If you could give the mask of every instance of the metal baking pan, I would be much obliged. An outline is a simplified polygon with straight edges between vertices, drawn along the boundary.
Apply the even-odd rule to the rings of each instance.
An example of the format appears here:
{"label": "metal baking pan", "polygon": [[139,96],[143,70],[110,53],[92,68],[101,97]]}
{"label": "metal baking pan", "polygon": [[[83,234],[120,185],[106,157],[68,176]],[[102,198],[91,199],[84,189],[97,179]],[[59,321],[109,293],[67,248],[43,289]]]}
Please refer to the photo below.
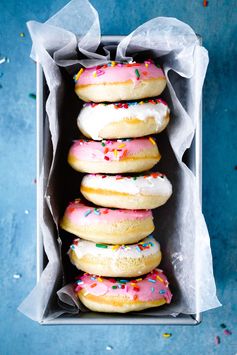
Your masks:
{"label": "metal baking pan", "polygon": [[[105,314],[92,312],[84,313],[80,313],[80,315],[67,315],[65,314],[54,320],[50,319],[49,315],[41,321],[41,324],[53,325],[58,324],[126,324],[175,325],[196,325],[200,323],[202,319],[202,315],[198,312],[192,315],[187,315],[181,314],[177,317],[152,314],[152,310],[144,315],[140,313],[116,314]],[[38,182],[42,166],[47,173],[47,156],[51,148],[49,148],[50,137],[47,120],[45,107],[48,94],[48,89],[44,74],[41,65],[37,63],[36,71],[37,81],[37,180]],[[201,202],[202,198],[202,110],[200,107],[200,114],[196,129],[194,140],[190,148],[185,154],[185,161],[196,177],[196,186]],[[46,203],[44,199],[45,193],[45,186],[42,187],[37,184],[37,282],[38,282],[44,269],[47,264],[47,258],[44,250],[43,241],[43,237],[40,226],[40,212],[43,207],[42,203]],[[116,44],[124,37],[120,36],[102,36],[102,43],[107,45]],[[47,181],[47,176],[45,176],[43,181]],[[201,39],[199,35],[200,44]]]}

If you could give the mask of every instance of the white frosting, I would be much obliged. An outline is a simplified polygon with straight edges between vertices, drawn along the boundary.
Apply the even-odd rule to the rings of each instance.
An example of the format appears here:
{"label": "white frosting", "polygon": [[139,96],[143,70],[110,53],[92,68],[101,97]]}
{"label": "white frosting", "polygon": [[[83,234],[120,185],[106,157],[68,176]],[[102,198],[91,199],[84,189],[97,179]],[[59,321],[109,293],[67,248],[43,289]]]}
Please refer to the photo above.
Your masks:
{"label": "white frosting", "polygon": [[131,105],[127,108],[120,108],[116,109],[113,104],[105,105],[101,104],[94,107],[88,106],[83,107],[79,114],[77,122],[79,129],[81,129],[89,135],[92,139],[97,140],[101,140],[100,131],[109,124],[115,122],[119,122],[126,118],[136,118],[142,121],[148,120],[148,117],[154,117],[157,127],[157,133],[163,124],[164,119],[170,111],[167,105],[160,103],[155,104],[149,103],[141,104]]}
{"label": "white frosting", "polygon": [[107,245],[106,244],[107,248],[96,247],[102,244],[99,244],[81,239],[77,239],[74,241],[78,241],[77,245],[73,244],[70,248],[74,251],[79,259],[86,255],[91,255],[101,257],[106,257],[115,259],[122,258],[141,258],[147,256],[153,255],[160,252],[160,246],[153,236],[149,236],[140,242],[141,247],[145,243],[150,243],[150,247],[146,249],[141,250],[139,247],[139,243],[131,245],[121,245],[119,246]]}
{"label": "white frosting", "polygon": [[116,176],[112,176],[106,175],[106,178],[102,178],[103,175],[97,174],[93,175],[89,174],[83,177],[81,185],[85,187],[90,187],[90,188],[107,190],[125,193],[132,194],[150,195],[169,196],[172,194],[172,186],[169,180],[164,175],[159,177],[155,178],[151,176],[144,178],[144,176],[138,176],[135,181],[134,178],[123,177],[122,179],[116,179]]}

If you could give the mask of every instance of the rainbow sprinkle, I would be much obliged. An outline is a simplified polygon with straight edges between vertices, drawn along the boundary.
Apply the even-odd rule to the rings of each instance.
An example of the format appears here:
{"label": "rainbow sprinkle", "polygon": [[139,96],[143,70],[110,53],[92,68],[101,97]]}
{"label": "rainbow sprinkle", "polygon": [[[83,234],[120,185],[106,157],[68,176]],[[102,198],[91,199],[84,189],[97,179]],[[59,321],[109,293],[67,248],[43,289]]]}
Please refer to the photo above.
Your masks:
{"label": "rainbow sprinkle", "polygon": [[101,214],[99,209],[98,208],[94,208],[94,212],[96,215],[100,215]]}
{"label": "rainbow sprinkle", "polygon": [[99,76],[103,75],[105,72],[104,70],[99,69],[97,70],[96,71],[96,75]]}
{"label": "rainbow sprinkle", "polygon": [[148,279],[148,281],[152,283],[156,283],[156,281],[152,279]]}
{"label": "rainbow sprinkle", "polygon": [[138,81],[140,78],[140,74],[138,69],[135,69],[135,74]]}
{"label": "rainbow sprinkle", "polygon": [[127,283],[129,281],[125,279],[120,279],[119,282],[122,283]]}
{"label": "rainbow sprinkle", "polygon": [[157,274],[156,278],[158,281],[163,282],[165,281],[158,275]]}
{"label": "rainbow sprinkle", "polygon": [[93,212],[91,211],[93,210],[87,210],[84,214],[85,218],[86,217]]}
{"label": "rainbow sprinkle", "polygon": [[82,67],[79,71],[73,78],[75,82],[78,81],[79,77],[80,77],[84,70]]}
{"label": "rainbow sprinkle", "polygon": [[113,252],[114,251],[120,248],[120,245],[115,245],[113,246],[112,247]]}
{"label": "rainbow sprinkle", "polygon": [[149,137],[149,141],[154,145],[156,145],[156,144],[155,140],[151,137]]}
{"label": "rainbow sprinkle", "polygon": [[96,244],[96,247],[101,248],[107,248],[109,247],[105,244]]}
{"label": "rainbow sprinkle", "polygon": [[81,280],[77,280],[76,283],[78,285],[84,284],[85,283]]}

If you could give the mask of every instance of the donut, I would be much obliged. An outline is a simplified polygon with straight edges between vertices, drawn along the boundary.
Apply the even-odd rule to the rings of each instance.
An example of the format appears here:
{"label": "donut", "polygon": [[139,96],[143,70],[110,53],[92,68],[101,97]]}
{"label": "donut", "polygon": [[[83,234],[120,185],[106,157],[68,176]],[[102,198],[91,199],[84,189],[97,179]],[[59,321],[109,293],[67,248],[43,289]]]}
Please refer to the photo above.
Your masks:
{"label": "donut", "polygon": [[83,196],[88,200],[104,207],[109,207],[131,209],[153,209],[166,203],[172,193],[172,185],[166,177],[165,175],[158,173],[151,173],[147,175],[137,176],[132,177],[116,175],[112,176],[97,174],[89,174],[84,176],[82,180],[80,189]]}
{"label": "donut", "polygon": [[94,242],[97,243],[120,244],[131,244],[139,241],[150,234],[154,231],[154,226],[152,212],[149,210],[133,210],[119,209],[97,208],[84,205],[79,199],[69,204],[60,223],[61,228],[75,235]]}
{"label": "donut", "polygon": [[101,102],[105,101],[109,102],[113,102],[125,100],[133,100],[146,98],[160,95],[166,86],[166,79],[163,70],[152,62],[151,60],[148,60],[143,63],[119,63],[112,61],[107,64],[83,69],[82,67],[79,72],[74,76],[75,84],[75,92],[84,102]]}
{"label": "donut", "polygon": [[160,246],[153,236],[149,236],[140,242],[132,245],[117,245],[99,244],[81,239],[75,239],[68,252],[71,263],[75,265],[78,269],[88,273],[112,277],[136,277],[147,273],[151,271],[160,264],[161,256]]}
{"label": "donut", "polygon": [[78,116],[77,123],[80,130],[86,137],[96,140],[107,139],[126,138],[128,137],[133,138],[145,136],[158,133],[164,130],[168,124],[170,111],[165,101],[161,99],[145,99],[140,101],[113,103],[85,103]]}
{"label": "donut", "polygon": [[151,169],[160,159],[161,157],[154,139],[150,137],[148,138],[144,138],[120,140],[110,141],[112,140],[104,140],[101,142],[81,140],[75,141],[70,149],[68,157],[68,162],[76,171],[91,173],[111,173],[115,174],[119,173],[136,172],[140,172]]}
{"label": "donut", "polygon": [[98,312],[121,313],[126,313],[132,311],[136,311],[171,303],[172,296],[167,279],[162,270],[158,269],[154,269],[152,272],[145,276],[130,280],[110,278],[106,278],[86,273],[78,277],[74,285],[74,291],[76,295],[85,306],[92,311]]}

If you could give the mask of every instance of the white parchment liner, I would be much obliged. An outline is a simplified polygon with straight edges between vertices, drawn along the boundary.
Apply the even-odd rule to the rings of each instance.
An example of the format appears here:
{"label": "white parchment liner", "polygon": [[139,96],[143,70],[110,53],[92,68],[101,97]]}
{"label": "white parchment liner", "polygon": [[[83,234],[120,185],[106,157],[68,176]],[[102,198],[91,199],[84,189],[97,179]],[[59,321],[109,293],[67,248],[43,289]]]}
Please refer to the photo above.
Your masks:
{"label": "white parchment liner", "polygon": [[[186,24],[174,18],[159,17],[148,21],[122,40],[117,48],[116,60],[127,60],[132,58],[131,54],[151,49],[154,58],[160,58],[168,81],[169,101],[172,112],[172,119],[167,130],[171,153],[173,157],[167,167],[167,174],[174,186],[175,195],[168,207],[164,207],[159,214],[160,228],[164,239],[163,243],[166,272],[169,279],[169,273],[178,286],[176,301],[164,309],[156,309],[152,314],[192,314],[205,311],[219,306],[213,274],[209,235],[201,209],[195,177],[188,167],[182,162],[183,155],[192,143],[199,114],[202,88],[208,63],[208,53],[200,44],[193,30]],[[53,218],[57,226],[61,212],[57,208],[54,187],[57,155],[60,137],[59,114],[62,104],[64,79],[60,68],[64,68],[72,77],[79,65],[90,66],[105,63],[110,59],[109,48],[105,48],[104,55],[95,53],[100,43],[101,38],[99,21],[97,12],[87,0],[73,0],[44,24],[33,21],[28,22],[28,26],[33,42],[32,58],[42,65],[49,90],[46,108],[52,144],[52,159],[49,163],[48,172],[42,171],[39,183],[43,186],[43,176],[49,173],[46,192],[47,205],[42,204],[41,226],[48,263],[37,285],[19,307],[19,310],[29,317],[37,321],[44,319],[53,319],[66,312],[78,313],[82,308],[73,293],[71,285],[64,287],[57,292],[62,285],[62,267],[59,248],[60,240],[55,237],[56,231],[49,222]],[[58,305],[56,292],[65,306],[63,309]],[[184,95],[184,86],[188,94]]]}

